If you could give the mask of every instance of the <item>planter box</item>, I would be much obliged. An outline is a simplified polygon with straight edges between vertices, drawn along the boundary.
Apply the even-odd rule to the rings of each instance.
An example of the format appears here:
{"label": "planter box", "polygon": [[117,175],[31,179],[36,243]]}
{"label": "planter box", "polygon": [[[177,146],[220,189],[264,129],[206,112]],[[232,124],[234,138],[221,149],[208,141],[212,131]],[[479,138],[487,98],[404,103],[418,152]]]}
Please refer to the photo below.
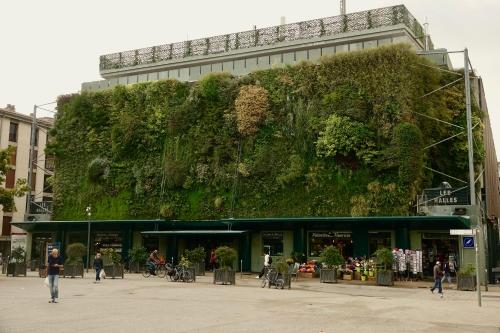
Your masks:
{"label": "planter box", "polygon": [[361,272],[355,271],[354,274],[354,280],[361,280]]}
{"label": "planter box", "polygon": [[129,265],[129,272],[132,273],[142,273],[142,269],[144,266],[145,265],[137,262],[131,262]]}
{"label": "planter box", "polygon": [[299,277],[304,278],[314,278],[318,276],[316,272],[312,273],[314,272],[299,272]]}
{"label": "planter box", "polygon": [[235,285],[235,271],[233,270],[226,270],[216,269],[214,272],[214,278],[213,283],[216,284],[216,283],[229,284]]}
{"label": "planter box", "polygon": [[12,275],[13,277],[21,275],[26,276],[27,274],[27,267],[26,263],[9,263],[8,262],[6,275]]}
{"label": "planter box", "polygon": [[342,279],[345,280],[350,280],[348,281],[352,280],[352,274],[343,274]]}
{"label": "planter box", "polygon": [[376,284],[380,286],[393,286],[394,284],[394,279],[393,272],[391,271],[382,271],[378,270],[376,274]]}
{"label": "planter box", "polygon": [[122,278],[123,280],[124,276],[124,269],[123,265],[119,264],[114,264],[112,265],[105,265],[104,267],[104,271],[106,275],[106,278],[109,278],[114,279],[118,277]]}
{"label": "planter box", "polygon": [[337,283],[337,270],[335,269],[321,269],[320,272],[320,282],[323,283]]}
{"label": "planter box", "polygon": [[476,281],[476,277],[474,276],[457,276],[457,289],[463,291],[475,291],[477,286]]}
{"label": "planter box", "polygon": [[195,272],[195,276],[204,276],[205,274],[205,263],[203,260],[202,262],[198,262],[193,264],[192,267],[194,268]]}
{"label": "planter box", "polygon": [[69,277],[74,278],[77,276],[84,277],[84,269],[83,264],[77,264],[75,265],[64,265],[63,277]]}

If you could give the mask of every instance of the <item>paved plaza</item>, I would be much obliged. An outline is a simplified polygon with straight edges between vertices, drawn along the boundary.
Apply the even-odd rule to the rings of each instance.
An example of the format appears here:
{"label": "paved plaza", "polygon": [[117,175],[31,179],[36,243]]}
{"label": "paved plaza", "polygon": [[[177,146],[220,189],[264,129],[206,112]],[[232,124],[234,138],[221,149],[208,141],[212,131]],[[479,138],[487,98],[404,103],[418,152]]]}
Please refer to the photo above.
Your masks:
{"label": "paved plaza", "polygon": [[94,284],[90,274],[84,278],[60,279],[60,303],[48,304],[49,293],[41,278],[33,276],[15,278],[0,276],[0,332],[165,332],[298,332],[302,333],[337,332],[500,332],[500,288],[493,287],[484,295],[482,308],[477,308],[476,293],[445,290],[444,299],[432,294],[421,283],[411,288],[392,288],[350,284],[320,284],[318,280],[301,280],[293,282],[291,290],[262,289],[254,276],[238,276],[237,286],[213,285],[210,275],[198,278],[196,283],[189,284],[169,282],[165,279],[129,274],[123,279],[111,280],[107,279],[100,284]]}

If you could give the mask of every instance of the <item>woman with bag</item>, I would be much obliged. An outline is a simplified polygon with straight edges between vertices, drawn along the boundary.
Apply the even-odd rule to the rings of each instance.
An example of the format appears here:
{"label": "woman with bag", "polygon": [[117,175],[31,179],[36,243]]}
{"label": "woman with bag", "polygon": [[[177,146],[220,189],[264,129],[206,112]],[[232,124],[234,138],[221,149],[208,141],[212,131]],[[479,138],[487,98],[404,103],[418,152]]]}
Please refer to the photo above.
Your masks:
{"label": "woman with bag", "polygon": [[58,288],[59,274],[60,268],[63,268],[62,260],[59,256],[59,250],[54,248],[51,252],[51,254],[48,258],[47,276],[48,280],[49,287],[51,295],[51,300],[49,300],[49,303],[57,303],[58,293]]}
{"label": "woman with bag", "polygon": [[97,253],[94,260],[93,265],[94,270],[95,268],[96,276],[96,280],[94,283],[100,282],[102,274],[100,273],[104,273],[103,268],[103,261],[100,253]]}

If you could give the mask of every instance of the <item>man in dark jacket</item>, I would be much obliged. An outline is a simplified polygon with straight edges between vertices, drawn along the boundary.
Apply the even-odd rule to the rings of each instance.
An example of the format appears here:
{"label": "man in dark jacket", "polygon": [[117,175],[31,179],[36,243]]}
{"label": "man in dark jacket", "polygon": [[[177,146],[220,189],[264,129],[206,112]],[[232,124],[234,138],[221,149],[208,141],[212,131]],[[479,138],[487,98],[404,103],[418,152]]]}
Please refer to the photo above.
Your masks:
{"label": "man in dark jacket", "polygon": [[433,269],[434,281],[434,286],[430,289],[432,293],[433,293],[435,289],[438,289],[438,293],[439,293],[441,298],[443,297],[442,286],[442,282],[443,272],[441,268],[441,264],[438,260],[436,263],[436,264]]}
{"label": "man in dark jacket", "polygon": [[96,282],[99,282],[100,280],[100,273],[103,268],[103,261],[100,253],[97,253],[93,263],[93,268],[95,269],[96,275]]}

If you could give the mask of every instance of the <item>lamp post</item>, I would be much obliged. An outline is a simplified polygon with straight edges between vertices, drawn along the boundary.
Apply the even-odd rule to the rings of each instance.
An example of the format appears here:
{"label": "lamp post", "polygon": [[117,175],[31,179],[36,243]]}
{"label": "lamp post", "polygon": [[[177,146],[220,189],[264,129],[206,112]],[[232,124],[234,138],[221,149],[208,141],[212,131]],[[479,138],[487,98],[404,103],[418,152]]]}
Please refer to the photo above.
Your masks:
{"label": "lamp post", "polygon": [[87,241],[87,252],[86,269],[87,274],[89,269],[90,251],[90,231],[91,213],[91,207],[90,205],[86,207],[86,212],[88,219]]}

